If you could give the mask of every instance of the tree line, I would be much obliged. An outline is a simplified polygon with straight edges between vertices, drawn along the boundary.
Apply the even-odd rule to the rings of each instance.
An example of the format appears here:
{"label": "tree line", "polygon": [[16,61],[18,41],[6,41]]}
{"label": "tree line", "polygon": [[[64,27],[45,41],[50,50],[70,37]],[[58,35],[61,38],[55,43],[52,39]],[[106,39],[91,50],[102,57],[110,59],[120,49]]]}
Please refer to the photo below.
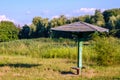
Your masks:
{"label": "tree line", "polygon": [[[31,25],[26,25],[22,26],[22,28],[15,25],[14,24],[14,23],[7,21],[1,21],[0,24],[0,39],[1,43],[3,41],[7,41],[15,39],[26,39],[33,38],[46,37],[50,37],[51,32],[50,29],[51,28],[63,25],[72,23],[81,21],[96,25],[101,27],[108,28],[110,30],[109,34],[114,36],[116,37],[120,37],[120,8],[117,8],[113,9],[106,10],[103,12],[99,11],[101,10],[96,10],[94,14],[95,15],[87,15],[75,17],[67,18],[66,16],[62,15],[58,18],[54,18],[50,20],[48,18],[36,17],[33,18],[32,23]],[[62,33],[55,33],[55,35],[59,37],[59,36],[63,36],[65,35],[63,31]],[[68,33],[67,35],[69,35]]]}

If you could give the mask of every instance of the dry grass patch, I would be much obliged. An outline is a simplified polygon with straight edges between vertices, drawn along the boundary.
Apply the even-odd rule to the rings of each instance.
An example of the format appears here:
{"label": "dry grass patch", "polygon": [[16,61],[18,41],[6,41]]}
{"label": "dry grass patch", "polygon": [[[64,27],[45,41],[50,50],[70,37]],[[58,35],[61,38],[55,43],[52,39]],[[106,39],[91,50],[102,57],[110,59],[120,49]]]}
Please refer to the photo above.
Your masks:
{"label": "dry grass patch", "polygon": [[[120,74],[120,66],[111,66],[107,67],[95,66],[97,65],[89,66],[91,65],[86,66],[86,68],[82,70],[82,76],[80,75],[73,74],[77,72],[69,67],[76,66],[76,60],[64,59],[46,59],[36,58],[21,56],[7,56],[1,55],[0,58],[0,80],[32,80],[89,80],[93,79],[93,80],[97,78],[102,78],[103,76],[103,80],[107,77],[108,79],[119,78]],[[85,64],[86,63],[82,64],[85,65]]]}

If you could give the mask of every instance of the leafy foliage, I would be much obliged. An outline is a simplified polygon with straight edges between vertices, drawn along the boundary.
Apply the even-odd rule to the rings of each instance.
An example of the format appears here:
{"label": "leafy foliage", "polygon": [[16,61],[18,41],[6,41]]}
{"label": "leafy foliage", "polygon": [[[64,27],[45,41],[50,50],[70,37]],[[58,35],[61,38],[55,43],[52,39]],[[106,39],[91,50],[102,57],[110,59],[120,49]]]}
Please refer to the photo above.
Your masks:
{"label": "leafy foliage", "polygon": [[111,65],[120,63],[120,59],[117,57],[120,57],[120,49],[118,48],[120,44],[120,40],[118,38],[118,40],[114,38],[110,37],[111,38],[107,38],[105,37],[101,39],[102,38],[98,37],[95,39],[94,46],[93,47],[97,55],[96,60],[96,62],[100,65]]}
{"label": "leafy foliage", "polygon": [[19,33],[19,38],[30,38],[30,27],[28,25],[24,25],[22,29]]}
{"label": "leafy foliage", "polygon": [[108,22],[111,16],[115,16],[115,17],[120,14],[120,8],[117,8],[113,9],[105,10],[103,13],[106,24]]}
{"label": "leafy foliage", "polygon": [[13,40],[16,39],[18,39],[18,29],[14,24],[13,22],[7,21],[1,21],[0,24],[0,42]]}
{"label": "leafy foliage", "polygon": [[102,14],[100,10],[96,10],[95,13],[94,17],[95,23],[96,25],[101,26],[105,26],[104,16]]}
{"label": "leafy foliage", "polygon": [[36,37],[46,37],[47,35],[47,31],[48,23],[48,19],[46,18],[44,19],[40,17],[37,17],[33,18],[33,22],[32,20],[33,23],[36,27],[36,33],[35,31]]}
{"label": "leafy foliage", "polygon": [[[87,15],[75,17],[69,17],[69,18],[63,15],[61,15],[57,18],[54,18],[50,20],[48,18],[44,18],[37,16],[39,17],[34,17],[32,21],[32,24],[28,26],[30,30],[28,31],[30,31],[29,34],[29,38],[47,37],[54,36],[56,38],[64,37],[65,38],[73,38],[71,34],[64,32],[53,32],[51,35],[51,31],[50,28],[51,28],[64,25],[66,24],[70,24],[70,23],[82,21],[85,22],[99,26],[107,28],[110,30],[110,35],[117,37],[120,37],[119,33],[120,25],[120,17],[119,12],[120,14],[120,9],[118,8],[119,9],[115,9],[105,10],[103,13],[99,10],[95,10],[95,14],[93,15]],[[26,33],[28,33],[27,30],[23,30],[25,29],[23,27],[21,31],[22,32],[24,33],[19,35],[24,36],[21,38],[28,38],[28,36],[23,32],[26,31]]]}

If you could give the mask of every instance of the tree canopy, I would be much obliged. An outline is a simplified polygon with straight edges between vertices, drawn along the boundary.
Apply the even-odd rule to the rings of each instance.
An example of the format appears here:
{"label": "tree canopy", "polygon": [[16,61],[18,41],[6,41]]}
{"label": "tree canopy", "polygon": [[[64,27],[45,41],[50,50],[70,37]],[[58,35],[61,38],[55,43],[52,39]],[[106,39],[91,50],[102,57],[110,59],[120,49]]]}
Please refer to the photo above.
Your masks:
{"label": "tree canopy", "polygon": [[1,21],[0,24],[0,42],[4,41],[15,40],[13,39],[18,39],[18,29],[14,24],[13,22],[7,21]]}
{"label": "tree canopy", "polygon": [[[16,26],[13,22],[7,21],[1,21],[0,24],[0,41],[7,41],[11,40],[18,39],[18,37],[21,39],[25,38],[29,39],[27,38],[33,38],[46,37],[50,37],[51,33],[50,28],[51,28],[64,25],[66,24],[70,24],[70,23],[82,21],[85,22],[96,25],[102,27],[108,28],[110,31],[110,33],[108,34],[118,37],[120,37],[120,8],[116,8],[114,9],[104,10],[106,11],[102,12],[99,10],[95,10],[95,13],[92,15],[87,15],[75,17],[66,17],[65,15],[61,15],[57,18],[50,19],[46,18],[43,18],[39,16],[37,16],[33,18],[32,23],[31,25],[25,25],[21,27],[16,27]],[[55,32],[54,35],[56,35],[58,37],[62,36],[64,37],[68,37],[68,38],[72,36],[67,33],[63,32]]]}

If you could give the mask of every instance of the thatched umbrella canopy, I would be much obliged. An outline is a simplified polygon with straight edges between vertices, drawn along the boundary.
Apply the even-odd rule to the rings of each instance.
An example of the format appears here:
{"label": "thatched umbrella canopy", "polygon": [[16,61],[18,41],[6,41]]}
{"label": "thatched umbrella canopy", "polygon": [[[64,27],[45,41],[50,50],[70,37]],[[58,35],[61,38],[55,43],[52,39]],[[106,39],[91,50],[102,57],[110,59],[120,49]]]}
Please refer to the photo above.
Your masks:
{"label": "thatched umbrella canopy", "polygon": [[[62,31],[66,32],[75,33],[78,35],[78,38],[80,37],[79,35],[84,35],[82,34],[87,33],[91,32],[89,33],[96,32],[107,32],[110,30],[101,27],[90,24],[83,22],[77,22],[69,24],[68,24],[61,26],[53,28],[50,29],[53,31]],[[77,68],[73,68],[77,70],[77,74],[79,74],[79,68],[82,69],[82,41],[79,41],[79,38],[78,41],[78,61]]]}
{"label": "thatched umbrella canopy", "polygon": [[53,28],[50,29],[54,31],[59,31],[72,32],[78,32],[76,33],[84,32],[82,33],[87,32],[96,32],[94,31],[103,32],[107,32],[110,30],[100,27],[90,24],[83,22],[76,22],[74,23],[65,25]]}

